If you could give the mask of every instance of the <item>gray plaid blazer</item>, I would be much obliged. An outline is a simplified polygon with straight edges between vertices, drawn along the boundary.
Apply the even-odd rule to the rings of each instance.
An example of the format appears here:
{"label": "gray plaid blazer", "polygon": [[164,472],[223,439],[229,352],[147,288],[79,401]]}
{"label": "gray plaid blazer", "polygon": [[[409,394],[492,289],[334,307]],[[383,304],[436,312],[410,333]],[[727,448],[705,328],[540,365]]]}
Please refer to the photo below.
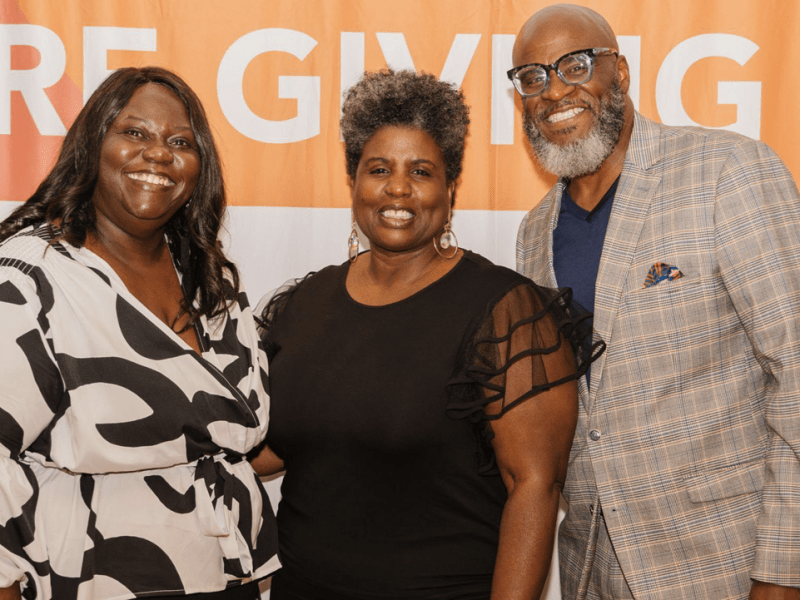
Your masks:
{"label": "gray plaid blazer", "polygon": [[[612,209],[596,283],[595,329],[609,348],[592,367],[591,390],[581,380],[579,418],[564,494],[570,508],[558,534],[564,598],[582,598],[592,563],[600,509],[631,590],[637,599],[716,599],[747,598],[751,578],[800,588],[800,207],[798,191],[787,168],[766,145],[732,133],[694,128],[663,126],[638,115]],[[551,234],[557,223],[563,186],[560,181],[522,221],[517,241],[517,270],[541,284],[555,287]],[[648,272],[656,262],[677,267],[684,276],[643,288]]]}

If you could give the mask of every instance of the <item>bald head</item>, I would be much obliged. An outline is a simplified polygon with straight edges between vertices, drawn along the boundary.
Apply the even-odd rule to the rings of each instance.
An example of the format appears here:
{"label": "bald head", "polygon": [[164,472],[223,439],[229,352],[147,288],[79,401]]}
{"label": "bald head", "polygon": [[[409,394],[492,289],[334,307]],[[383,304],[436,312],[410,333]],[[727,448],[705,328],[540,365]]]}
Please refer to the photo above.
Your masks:
{"label": "bald head", "polygon": [[[609,185],[620,171],[633,128],[635,110],[627,93],[630,86],[630,71],[624,56],[620,56],[616,36],[607,21],[592,9],[569,4],[559,4],[544,8],[536,13],[523,25],[514,45],[513,56],[514,67],[529,67],[520,71],[533,79],[544,77],[537,93],[522,97],[523,125],[534,154],[542,166],[550,172],[573,181],[585,176],[597,176]],[[586,78],[575,84],[561,70],[565,56],[575,57],[577,53],[582,53],[580,60],[585,66]]]}
{"label": "bald head", "polygon": [[530,17],[521,29],[516,41],[513,54],[515,66],[529,62],[537,62],[548,63],[564,53],[559,49],[560,54],[552,58],[542,57],[541,61],[523,60],[521,58],[533,45],[545,51],[550,47],[558,46],[563,47],[565,38],[571,41],[574,50],[595,47],[606,47],[618,50],[617,38],[607,21],[598,13],[588,8],[569,4],[558,4],[543,8]]}

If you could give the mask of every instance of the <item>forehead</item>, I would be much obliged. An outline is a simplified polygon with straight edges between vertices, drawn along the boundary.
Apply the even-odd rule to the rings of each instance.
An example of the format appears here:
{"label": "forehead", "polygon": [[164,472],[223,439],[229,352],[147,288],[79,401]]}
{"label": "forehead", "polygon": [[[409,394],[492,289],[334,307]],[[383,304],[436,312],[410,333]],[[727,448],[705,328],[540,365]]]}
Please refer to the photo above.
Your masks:
{"label": "forehead", "polygon": [[189,126],[189,119],[188,112],[183,103],[174,92],[162,85],[154,83],[147,83],[136,89],[128,102],[119,113],[116,120],[120,120],[131,117],[135,118],[168,122],[171,126]]}
{"label": "forehead", "polygon": [[523,28],[515,43],[513,54],[514,66],[533,63],[551,64],[562,56],[573,51],[597,47],[616,47],[616,41],[597,24],[587,17],[582,15],[561,16],[554,14],[529,21]]}
{"label": "forehead", "polygon": [[366,143],[361,157],[367,159],[372,155],[380,155],[386,157],[403,154],[415,158],[424,158],[428,160],[435,160],[442,161],[442,153],[437,143],[430,134],[421,129],[413,127],[389,125],[379,128]]}

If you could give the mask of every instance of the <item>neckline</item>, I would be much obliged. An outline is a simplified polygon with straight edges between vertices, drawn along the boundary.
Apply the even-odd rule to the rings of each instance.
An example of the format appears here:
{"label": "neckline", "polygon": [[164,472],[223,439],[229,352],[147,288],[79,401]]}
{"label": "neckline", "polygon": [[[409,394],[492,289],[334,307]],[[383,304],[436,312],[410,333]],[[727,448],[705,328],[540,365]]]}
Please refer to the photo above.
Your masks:
{"label": "neckline", "polygon": [[587,222],[591,222],[596,215],[612,204],[619,183],[620,177],[619,175],[603,195],[597,205],[590,211],[583,208],[576,204],[568,190],[568,182],[565,183],[562,195],[562,210],[569,212],[573,215]]}
{"label": "neckline", "polygon": [[[77,255],[81,256],[85,260],[96,262],[96,268],[116,283],[117,287],[114,291],[119,294],[141,314],[182,347],[203,360],[207,360],[206,352],[200,340],[207,328],[202,322],[205,317],[203,315],[196,321],[197,327],[195,331],[200,349],[199,353],[193,348],[170,327],[160,319],[132,293],[128,289],[121,277],[105,259],[84,245],[77,247],[70,245]],[[179,281],[181,281],[181,275],[175,266],[173,260],[173,266],[176,270]],[[124,294],[119,293],[124,290]]]}
{"label": "neckline", "polygon": [[340,288],[347,302],[359,308],[366,309],[385,309],[399,306],[414,300],[445,281],[453,274],[463,267],[465,260],[472,257],[473,253],[469,250],[463,249],[463,253],[454,267],[441,277],[433,281],[424,287],[410,295],[402,299],[387,304],[377,305],[371,305],[362,303],[354,299],[350,294],[346,286],[346,281],[350,266],[349,262],[343,263],[342,274],[340,280]]}
{"label": "neckline", "polygon": [[[229,381],[224,373],[224,366],[219,363],[218,357],[210,345],[206,350],[200,340],[209,330],[209,324],[205,315],[201,315],[199,319],[195,322],[197,326],[196,333],[201,351],[199,353],[193,348],[128,290],[122,279],[105,259],[85,246],[77,247],[67,243],[76,256],[74,259],[85,268],[93,271],[95,276],[102,279],[101,274],[109,278],[108,284],[111,290],[127,302],[146,319],[152,323],[173,342],[183,349],[186,354],[190,356],[236,399],[244,403],[251,415],[255,416],[254,410],[249,406],[246,395],[235,383]],[[227,313],[222,318],[229,319],[231,314]],[[176,269],[177,274],[180,281],[180,272]]]}

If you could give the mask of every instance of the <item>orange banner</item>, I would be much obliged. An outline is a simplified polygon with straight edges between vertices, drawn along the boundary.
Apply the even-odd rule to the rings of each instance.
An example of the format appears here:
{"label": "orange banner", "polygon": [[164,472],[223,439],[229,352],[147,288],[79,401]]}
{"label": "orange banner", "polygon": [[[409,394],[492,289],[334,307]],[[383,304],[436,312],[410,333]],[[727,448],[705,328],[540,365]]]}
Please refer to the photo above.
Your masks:
{"label": "orange banner", "polygon": [[[349,201],[338,123],[341,93],[365,68],[406,67],[430,72],[461,85],[472,110],[472,122],[457,208],[507,210],[530,209],[552,183],[552,178],[538,172],[526,151],[520,125],[520,106],[505,75],[515,34],[529,15],[549,3],[538,0],[291,0],[180,0],[73,0],[55,3],[38,0],[0,0],[0,200],[25,200],[51,166],[63,133],[76,115],[85,97],[110,70],[129,65],[160,65],[179,72],[200,95],[211,119],[224,158],[231,203],[241,205],[308,207],[348,207]],[[614,28],[633,70],[632,96],[643,114],[666,123],[726,127],[763,140],[776,150],[796,176],[800,175],[800,153],[794,148],[800,135],[800,119],[791,107],[800,90],[797,75],[791,67],[800,50],[795,25],[800,25],[800,3],[777,0],[707,0],[695,3],[658,0],[607,0],[581,2],[604,14]]]}

